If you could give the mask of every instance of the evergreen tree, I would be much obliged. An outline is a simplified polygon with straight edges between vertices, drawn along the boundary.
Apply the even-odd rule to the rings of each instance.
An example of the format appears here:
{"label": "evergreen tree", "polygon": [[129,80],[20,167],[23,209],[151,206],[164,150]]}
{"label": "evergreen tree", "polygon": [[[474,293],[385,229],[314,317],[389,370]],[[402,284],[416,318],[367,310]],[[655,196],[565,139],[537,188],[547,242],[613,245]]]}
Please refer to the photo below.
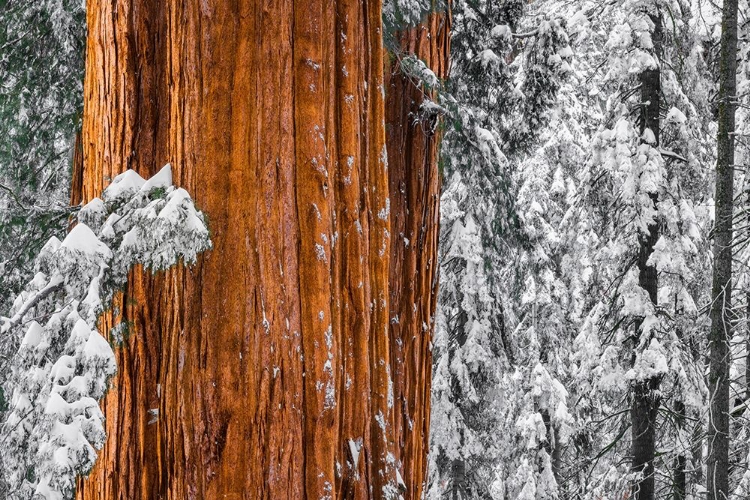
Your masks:
{"label": "evergreen tree", "polygon": [[[578,402],[574,453],[593,468],[581,476],[580,488],[596,498],[595,483],[609,482],[600,492],[620,490],[656,498],[684,495],[688,459],[695,447],[693,428],[689,424],[702,416],[704,388],[700,363],[703,344],[697,304],[707,303],[705,266],[709,258],[706,242],[710,213],[701,206],[709,197],[703,163],[710,158],[710,109],[706,104],[711,86],[701,47],[702,41],[691,5],[686,2],[628,2],[603,8],[595,3],[584,7],[578,40],[592,39],[608,51],[593,57],[589,67],[604,68],[602,78],[590,76],[592,94],[600,96],[604,112],[600,131],[593,135],[592,154],[582,175],[580,211],[573,220],[581,229],[596,228],[583,251],[591,260],[591,286],[589,312],[573,345],[575,365],[569,387]],[[659,73],[660,92],[645,96],[649,74]],[[636,451],[631,474],[622,464],[632,448]],[[622,403],[629,399],[635,410],[628,419]],[[646,128],[643,113],[649,111],[653,125]],[[659,22],[662,26],[658,45],[654,41]],[[661,106],[648,108],[656,100]]]}
{"label": "evergreen tree", "polygon": [[85,10],[80,0],[44,0],[32,2],[8,0],[0,2],[0,87],[0,214],[0,310],[8,310],[12,298],[33,275],[33,259],[50,236],[62,237],[67,226],[70,213],[68,206],[71,167],[82,105],[85,27]]}
{"label": "evergreen tree", "polygon": [[[114,294],[126,284],[128,272],[133,265],[140,264],[154,271],[167,269],[181,261],[194,264],[198,254],[211,246],[203,214],[196,211],[187,192],[172,185],[171,167],[167,166],[146,182],[131,169],[115,178],[101,198],[94,199],[81,208],[76,225],[62,241],[53,236],[44,246],[35,263],[35,275],[15,301],[11,318],[2,318],[1,333],[12,342],[9,379],[2,382],[10,397],[10,407],[2,423],[3,449],[0,455],[4,480],[4,498],[20,500],[30,498],[73,499],[77,477],[90,471],[105,440],[104,417],[98,405],[106,392],[109,379],[115,372],[115,357],[111,346],[96,328],[101,315],[110,306]],[[117,325],[108,337],[119,343],[126,325]]]}
{"label": "evergreen tree", "polygon": [[[557,494],[550,457],[553,430],[540,423],[555,417],[558,404],[564,401],[564,390],[549,377],[542,358],[515,359],[524,349],[513,336],[515,318],[505,314],[515,288],[507,285],[513,256],[522,253],[527,236],[515,208],[514,162],[529,148],[548,119],[548,111],[569,69],[570,51],[562,22],[539,11],[524,19],[524,1],[483,2],[453,2],[452,72],[446,93],[440,103],[447,113],[447,126],[442,152],[445,184],[441,204],[441,280],[434,351],[435,367],[433,397],[429,498],[496,498],[500,495],[534,495],[537,489],[552,498]],[[515,395],[528,393],[529,397],[515,402]]]}
{"label": "evergreen tree", "polygon": [[710,395],[709,421],[707,435],[708,450],[706,478],[707,482],[708,500],[719,500],[729,497],[729,442],[730,382],[729,378],[730,354],[729,342],[732,337],[733,310],[732,305],[733,216],[734,194],[734,145],[737,72],[738,0],[724,0],[721,30],[721,51],[719,67],[718,122],[717,146],[714,243],[713,248],[714,258],[709,345],[710,349],[708,383]]}
{"label": "evergreen tree", "polygon": [[[711,159],[710,106],[711,77],[702,48],[709,39],[688,2],[563,3],[532,2],[526,12],[554,12],[566,21],[573,51],[557,50],[571,82],[562,79],[550,112],[536,106],[547,126],[511,147],[519,133],[498,128],[495,154],[503,168],[493,171],[486,162],[473,172],[469,153],[446,155],[446,186],[443,197],[441,300],[435,348],[436,363],[433,396],[431,494],[471,497],[590,498],[641,491],[642,475],[632,471],[629,406],[638,381],[659,379],[659,390],[648,394],[646,402],[660,400],[659,410],[650,407],[653,461],[654,498],[686,490],[677,477],[689,474],[689,494],[694,494],[700,470],[699,426],[705,396],[701,364],[703,327],[698,304],[708,303],[706,292],[710,211],[706,209],[708,179],[702,166]],[[645,131],[639,74],[659,68],[659,113],[659,145]],[[651,228],[658,228],[658,237],[647,243],[642,268],[658,273],[660,285],[654,298],[639,281],[638,250]],[[665,13],[661,51],[653,48],[654,13]],[[504,123],[512,123],[524,108],[513,104],[513,95],[506,95]],[[521,75],[524,61],[519,52],[504,60]],[[534,21],[528,29],[517,29],[516,39],[528,44]],[[482,96],[480,75],[469,96]],[[456,46],[458,60],[474,52]],[[457,33],[461,25],[460,4],[455,12]],[[444,151],[449,151],[452,130],[448,127]],[[455,62],[454,89],[462,84]],[[464,149],[471,141],[458,139]],[[480,191],[493,185],[492,193]]]}

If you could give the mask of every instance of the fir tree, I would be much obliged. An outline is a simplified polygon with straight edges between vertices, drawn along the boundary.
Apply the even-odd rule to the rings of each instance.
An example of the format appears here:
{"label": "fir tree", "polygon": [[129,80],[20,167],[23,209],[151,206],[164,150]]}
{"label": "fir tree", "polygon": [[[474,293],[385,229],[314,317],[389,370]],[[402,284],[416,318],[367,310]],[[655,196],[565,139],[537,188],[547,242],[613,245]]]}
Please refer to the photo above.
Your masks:
{"label": "fir tree", "polygon": [[33,274],[33,260],[50,236],[62,237],[67,226],[70,213],[68,206],[72,161],[82,105],[82,89],[84,58],[85,14],[83,3],[77,0],[44,0],[37,2],[10,0],[0,3],[0,82],[0,142],[0,310],[7,310],[11,299]]}

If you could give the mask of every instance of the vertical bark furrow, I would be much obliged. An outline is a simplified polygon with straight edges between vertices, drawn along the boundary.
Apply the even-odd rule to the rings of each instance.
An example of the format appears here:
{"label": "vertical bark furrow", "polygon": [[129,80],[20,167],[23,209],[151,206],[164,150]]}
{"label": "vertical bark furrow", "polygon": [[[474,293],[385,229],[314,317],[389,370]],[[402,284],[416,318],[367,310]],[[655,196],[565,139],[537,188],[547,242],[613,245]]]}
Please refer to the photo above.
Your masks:
{"label": "vertical bark furrow", "polygon": [[[341,40],[336,45],[337,72],[334,76],[336,105],[340,112],[336,130],[340,137],[336,154],[337,174],[334,180],[341,195],[337,200],[336,216],[333,237],[338,272],[334,276],[336,327],[342,361],[341,372],[336,389],[341,396],[342,403],[339,407],[339,445],[337,463],[340,498],[365,498],[369,495],[367,483],[364,479],[369,476],[358,448],[371,449],[368,429],[372,422],[369,411],[372,371],[369,366],[370,346],[366,333],[371,323],[369,308],[371,289],[367,286],[368,268],[357,264],[366,255],[367,247],[364,230],[367,226],[362,196],[363,189],[367,189],[367,176],[360,170],[367,160],[361,139],[365,125],[358,119],[347,122],[346,115],[361,117],[367,103],[364,93],[364,75],[359,68],[361,56],[366,51],[364,34],[357,29],[365,13],[359,4],[352,2],[337,3],[336,28]],[[361,418],[349,418],[361,414]]]}
{"label": "vertical bark furrow", "polygon": [[[295,9],[294,26],[295,105],[296,183],[297,209],[299,216],[300,264],[299,285],[301,300],[303,343],[305,438],[307,442],[322,443],[337,443],[335,405],[335,373],[325,365],[339,362],[334,357],[337,348],[331,326],[331,287],[330,276],[332,253],[330,238],[334,203],[330,175],[335,167],[329,164],[328,146],[329,124],[326,106],[321,106],[327,97],[326,69],[330,63],[327,59],[321,29],[326,21],[324,4],[317,2],[310,2]],[[319,498],[333,493],[335,452],[331,446],[305,446],[306,495]]]}
{"label": "vertical bark furrow", "polygon": [[[415,325],[419,340],[408,356],[394,361],[389,333],[391,256],[388,170],[386,152],[381,2],[342,0],[185,1],[156,6],[144,0],[89,0],[88,5],[89,34],[82,147],[83,155],[80,200],[96,197],[115,175],[130,167],[147,177],[168,161],[172,163],[175,183],[188,189],[209,219],[214,248],[191,269],[180,268],[155,276],[136,270],[120,303],[132,329],[117,354],[119,370],[104,403],[109,438],[90,477],[79,482],[78,499],[166,499],[397,498],[396,467],[402,463],[411,498],[418,498],[423,476],[425,444],[395,446],[395,425],[403,426],[404,415],[395,415],[389,387],[398,384],[419,423],[429,414],[429,338]],[[427,210],[410,224],[427,226],[419,257],[411,257],[408,274],[426,294],[417,321],[430,325],[437,211],[436,138],[417,136],[403,148],[424,148],[411,183],[427,183],[428,194],[415,184],[413,202]],[[418,430],[417,441],[426,440],[426,430]]]}
{"label": "vertical bark furrow", "polygon": [[[436,166],[439,153],[439,116],[425,116],[420,107],[424,99],[437,97],[400,73],[398,64],[386,68],[387,85],[386,124],[389,165],[392,241],[390,276],[391,290],[390,337],[393,356],[391,362],[396,440],[402,477],[425,478],[429,430],[431,371],[431,344],[437,295],[437,240],[438,236],[440,180]],[[412,54],[425,62],[439,78],[446,78],[449,53],[449,17],[447,13],[431,14],[423,24],[397,35],[403,54]],[[421,499],[423,485],[421,480],[408,482],[405,498]]]}

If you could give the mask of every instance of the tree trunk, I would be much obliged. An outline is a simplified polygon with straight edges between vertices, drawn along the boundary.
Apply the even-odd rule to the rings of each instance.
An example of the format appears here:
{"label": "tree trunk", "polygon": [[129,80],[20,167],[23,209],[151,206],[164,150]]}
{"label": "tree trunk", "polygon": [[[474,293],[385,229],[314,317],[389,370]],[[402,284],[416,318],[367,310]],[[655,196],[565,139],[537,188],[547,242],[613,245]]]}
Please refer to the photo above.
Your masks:
{"label": "tree trunk", "polygon": [[[672,489],[673,493],[672,498],[675,500],[684,500],[686,495],[687,487],[687,453],[680,442],[677,454],[674,459],[674,468]],[[682,440],[686,429],[686,406],[683,397],[684,390],[679,383],[675,392],[675,400],[673,406],[674,419],[678,440]],[[684,310],[677,305],[677,299],[675,296],[675,316],[678,317],[684,314]],[[679,326],[676,331],[676,337],[682,342],[686,341],[682,330]],[[700,357],[696,361],[700,363]]]}
{"label": "tree trunk", "polygon": [[[657,394],[659,379],[653,379],[638,381],[633,385],[633,399],[631,413],[632,451],[633,455],[632,470],[642,473],[642,479],[635,484],[633,500],[654,500],[655,421],[658,413],[659,400]],[[650,129],[655,139],[654,147],[658,147],[660,138],[660,68],[644,70],[640,75],[641,97],[640,131],[642,135],[645,130]],[[641,236],[638,258],[639,284],[647,292],[652,303],[657,305],[658,285],[657,269],[646,263],[653,252],[653,248],[659,238],[658,222],[654,221],[648,228],[648,234]],[[650,16],[654,26],[652,37],[654,49],[654,57],[659,60],[662,42],[662,27],[661,16]],[[655,207],[658,200],[657,193],[651,193],[650,198]],[[637,337],[641,334],[642,320],[636,322]]]}
{"label": "tree trunk", "polygon": [[[745,408],[750,404],[750,291],[745,293],[746,301],[746,324],[745,353]],[[750,207],[750,198],[747,203]]]}
{"label": "tree trunk", "polygon": [[[78,499],[181,499],[398,498],[400,465],[406,489],[416,495],[423,482],[429,408],[429,340],[434,290],[437,180],[434,139],[407,131],[403,150],[420,145],[411,161],[394,161],[397,171],[387,172],[384,96],[385,89],[380,2],[359,0],[150,2],[145,0],[89,0],[81,200],[91,200],[118,173],[129,167],[147,177],[170,161],[176,184],[188,189],[208,216],[214,248],[191,269],[180,268],[157,275],[135,271],[119,304],[130,333],[117,352],[118,373],[103,404],[109,438],[89,479],[79,480]],[[389,330],[394,313],[401,315],[406,303],[389,283],[393,276],[416,283],[411,306],[420,312],[399,317],[401,328]],[[422,245],[410,252],[395,252],[401,223],[410,232],[422,212]],[[389,180],[405,178],[406,198],[393,197],[389,214]],[[415,430],[405,431],[407,419],[414,422]],[[400,339],[403,351],[393,350]]]}
{"label": "tree trunk", "polygon": [[[437,253],[439,218],[440,180],[436,166],[439,150],[439,116],[420,116],[420,107],[425,97],[435,97],[401,73],[397,61],[386,69],[386,139],[388,152],[392,239],[390,281],[392,372],[394,380],[394,408],[396,445],[404,463],[401,473],[404,478],[425,478],[429,440],[430,394],[432,367],[431,344],[437,298]],[[450,21],[448,13],[430,14],[424,24],[398,34],[401,52],[418,56],[440,78],[447,78],[450,43],[449,33]],[[423,481],[408,480],[405,498],[417,500],[422,498]]]}
{"label": "tree trunk", "polygon": [[659,383],[655,378],[644,382],[640,381],[635,384],[634,389],[633,405],[631,409],[632,437],[633,471],[642,472],[642,479],[636,483],[633,489],[633,498],[637,500],[654,500],[654,469],[653,465],[655,448],[655,421],[658,411],[658,400],[655,395]]}
{"label": "tree trunk", "polygon": [[[687,458],[683,452],[680,452],[675,458],[674,468],[675,467],[674,475],[673,494],[673,500],[684,500],[686,493],[686,474]],[[675,414],[675,421],[677,429],[681,434],[685,426],[685,405],[683,401],[678,399],[675,403],[673,410]]]}
{"label": "tree trunk", "polygon": [[708,442],[707,479],[708,500],[723,500],[728,496],[729,400],[729,342],[731,338],[732,320],[731,315],[732,261],[734,158],[734,146],[735,112],[737,59],[737,28],[738,0],[725,0],[723,6],[719,84],[719,112],[718,119],[714,243],[713,247],[714,263],[712,289],[709,373],[708,378],[710,402],[707,438]]}

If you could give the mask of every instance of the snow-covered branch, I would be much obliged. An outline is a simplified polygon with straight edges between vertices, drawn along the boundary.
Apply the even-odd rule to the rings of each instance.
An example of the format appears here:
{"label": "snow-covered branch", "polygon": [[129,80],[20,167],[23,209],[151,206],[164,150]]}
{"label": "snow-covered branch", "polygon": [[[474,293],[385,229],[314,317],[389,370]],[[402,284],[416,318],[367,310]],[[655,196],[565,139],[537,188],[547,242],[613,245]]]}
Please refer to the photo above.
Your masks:
{"label": "snow-covered branch", "polygon": [[101,196],[84,205],[78,215],[78,223],[62,242],[53,236],[43,248],[35,263],[36,274],[16,300],[10,318],[0,318],[2,333],[13,345],[10,376],[3,386],[11,404],[2,425],[5,449],[2,453],[5,479],[12,489],[11,499],[39,497],[51,500],[72,498],[77,476],[90,470],[105,439],[104,418],[97,404],[107,390],[107,381],[116,371],[114,353],[109,341],[97,329],[98,316],[107,308],[115,292],[125,284],[129,270],[138,263],[155,271],[166,269],[180,262],[194,263],[199,253],[212,247],[203,214],[196,210],[188,192],[172,185],[171,167],[167,165],[147,182],[131,169],[118,176]]}

